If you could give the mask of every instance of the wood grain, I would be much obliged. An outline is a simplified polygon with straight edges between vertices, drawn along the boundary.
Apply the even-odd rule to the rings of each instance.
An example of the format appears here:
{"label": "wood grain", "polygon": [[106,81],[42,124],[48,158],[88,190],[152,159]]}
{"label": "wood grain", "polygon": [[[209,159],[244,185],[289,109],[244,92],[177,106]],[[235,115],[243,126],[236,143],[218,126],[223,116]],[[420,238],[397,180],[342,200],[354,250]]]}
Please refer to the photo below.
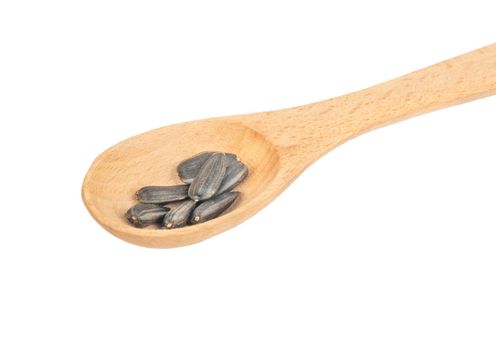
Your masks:
{"label": "wood grain", "polygon": [[[309,165],[340,144],[365,132],[414,116],[491,95],[496,93],[496,43],[378,85],[350,94],[307,105],[276,111],[195,121],[164,127],[133,137],[114,146],[100,155],[91,166],[84,180],[82,194],[86,206],[91,214],[104,228],[118,237],[132,243],[149,247],[175,247],[199,242],[239,224],[263,208],[294,181]],[[180,161],[202,151],[222,151],[236,153],[249,167],[250,175],[240,188],[242,196],[228,213],[214,220],[198,225],[173,230],[139,229],[131,226],[124,220],[124,213],[134,202],[133,194],[139,188],[146,185],[180,184],[175,168]]]}

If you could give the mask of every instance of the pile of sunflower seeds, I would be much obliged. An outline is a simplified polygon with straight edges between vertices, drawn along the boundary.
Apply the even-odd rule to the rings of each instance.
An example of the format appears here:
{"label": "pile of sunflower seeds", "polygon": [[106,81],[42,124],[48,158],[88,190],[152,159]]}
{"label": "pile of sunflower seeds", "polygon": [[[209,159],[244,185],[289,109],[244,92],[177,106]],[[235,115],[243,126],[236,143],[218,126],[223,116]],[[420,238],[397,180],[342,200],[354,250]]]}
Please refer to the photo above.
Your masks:
{"label": "pile of sunflower seeds", "polygon": [[147,186],[140,189],[136,192],[136,197],[140,202],[129,209],[126,214],[127,220],[133,225],[140,228],[155,224],[160,224],[161,228],[170,229],[201,223],[217,217],[227,210],[238,197],[240,192],[230,192],[248,176],[248,167],[241,162],[235,154],[218,152],[203,152],[181,162],[177,168],[178,175],[185,184],[170,186]]}

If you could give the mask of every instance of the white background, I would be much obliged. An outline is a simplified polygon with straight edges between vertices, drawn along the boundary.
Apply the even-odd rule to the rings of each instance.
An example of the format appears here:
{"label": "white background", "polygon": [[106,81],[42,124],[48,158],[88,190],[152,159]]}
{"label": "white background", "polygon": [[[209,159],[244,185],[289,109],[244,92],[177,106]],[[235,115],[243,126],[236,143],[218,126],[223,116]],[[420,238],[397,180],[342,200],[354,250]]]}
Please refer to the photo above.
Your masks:
{"label": "white background", "polygon": [[288,190],[258,215],[232,230],[200,244],[174,250],[154,250],[134,246],[114,238],[92,220],[79,197],[82,180],[93,159],[111,145],[134,134],[168,124],[202,118],[276,109],[312,102],[360,89],[494,42],[496,27],[490,1],[341,2],[319,1],[7,1],[0,2],[0,93],[2,185],[0,252],[0,349],[494,349],[496,345],[496,240],[495,97],[440,111],[366,134],[334,150],[305,172]]}

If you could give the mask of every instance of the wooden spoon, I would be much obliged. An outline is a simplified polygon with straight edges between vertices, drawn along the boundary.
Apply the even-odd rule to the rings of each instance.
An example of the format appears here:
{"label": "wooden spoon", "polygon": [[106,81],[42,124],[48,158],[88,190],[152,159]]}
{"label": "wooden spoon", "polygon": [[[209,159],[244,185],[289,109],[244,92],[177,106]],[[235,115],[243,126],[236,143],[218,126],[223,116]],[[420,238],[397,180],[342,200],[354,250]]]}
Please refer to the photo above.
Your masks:
{"label": "wooden spoon", "polygon": [[[97,157],[86,175],[82,189],[84,203],[94,219],[115,236],[132,243],[149,247],[177,247],[202,241],[237,225],[261,210],[290,185],[309,165],[340,144],[370,130],[417,115],[490,95],[496,93],[496,43],[448,60],[390,81],[357,92],[312,104],[276,111],[194,121],[160,128],[133,137],[115,145]],[[138,229],[130,225],[124,218],[125,211],[135,203],[134,192],[144,185],[170,185],[180,183],[175,167],[180,161],[197,153],[208,150],[236,153],[249,167],[250,175],[239,188],[243,195],[228,213],[206,223],[173,230],[162,230],[155,228]]]}

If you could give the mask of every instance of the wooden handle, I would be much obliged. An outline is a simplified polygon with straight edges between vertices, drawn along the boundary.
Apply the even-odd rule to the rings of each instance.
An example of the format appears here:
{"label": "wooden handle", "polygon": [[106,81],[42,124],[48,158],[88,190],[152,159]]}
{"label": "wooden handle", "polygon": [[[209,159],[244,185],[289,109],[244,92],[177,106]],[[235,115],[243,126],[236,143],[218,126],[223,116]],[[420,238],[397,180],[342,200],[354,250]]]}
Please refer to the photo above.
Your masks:
{"label": "wooden handle", "polygon": [[[263,113],[254,117],[249,124],[260,130],[291,156],[297,156],[306,166],[333,148],[351,138],[373,129],[414,116],[442,108],[491,95],[496,93],[496,43],[445,61],[398,78],[360,91],[321,102],[280,111]],[[297,147],[299,151],[292,150]]]}
{"label": "wooden handle", "polygon": [[[496,43],[488,46],[442,62],[387,82],[347,96],[345,100],[350,109],[347,115],[342,115],[343,118],[348,118],[353,121],[353,133],[360,133],[411,117],[438,109],[488,96],[496,93]],[[333,105],[334,101],[322,102],[322,108]],[[342,107],[344,101],[338,101]]]}

